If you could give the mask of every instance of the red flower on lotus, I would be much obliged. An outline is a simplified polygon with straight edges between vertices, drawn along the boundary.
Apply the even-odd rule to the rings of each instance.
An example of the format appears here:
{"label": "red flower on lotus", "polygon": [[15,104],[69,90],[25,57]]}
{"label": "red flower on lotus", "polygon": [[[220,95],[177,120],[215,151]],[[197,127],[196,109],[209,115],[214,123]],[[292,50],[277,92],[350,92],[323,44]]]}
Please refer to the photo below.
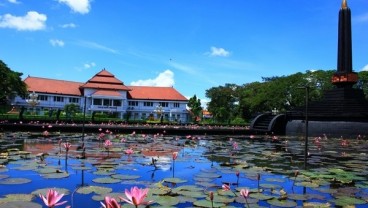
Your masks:
{"label": "red flower on lotus", "polygon": [[46,195],[46,196],[41,195],[41,194],[39,195],[41,199],[42,199],[44,203],[47,207],[52,208],[56,206],[58,206],[66,203],[68,201],[59,202],[64,195],[65,194],[60,194],[56,191],[52,189],[49,189]]}
{"label": "red flower on lotus", "polygon": [[147,205],[153,202],[151,201],[145,201],[145,199],[149,190],[150,189],[141,189],[136,186],[134,186],[130,190],[125,189],[125,194],[127,198],[127,199],[120,197],[119,198],[130,204],[135,205],[137,208],[138,206],[139,205]]}
{"label": "red flower on lotus", "polygon": [[117,201],[115,201],[117,200],[108,196],[106,196],[104,200],[106,202],[104,203],[101,202],[101,205],[105,208],[121,208],[121,207]]}

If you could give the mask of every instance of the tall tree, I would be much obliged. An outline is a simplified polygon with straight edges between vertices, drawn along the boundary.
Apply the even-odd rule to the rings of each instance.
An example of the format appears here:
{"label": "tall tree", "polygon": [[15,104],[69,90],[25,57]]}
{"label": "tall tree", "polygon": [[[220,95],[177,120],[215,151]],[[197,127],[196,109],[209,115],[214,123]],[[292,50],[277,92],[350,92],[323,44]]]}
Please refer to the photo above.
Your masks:
{"label": "tall tree", "polygon": [[201,104],[201,100],[195,95],[189,99],[188,103],[188,107],[192,113],[193,113],[194,117],[200,117],[201,115],[202,109],[203,111]]}
{"label": "tall tree", "polygon": [[208,104],[208,111],[212,113],[215,120],[219,122],[227,122],[231,119],[233,118],[237,111],[237,105],[239,100],[237,96],[237,90],[238,86],[234,84],[225,84],[225,86],[213,87],[210,89],[206,90],[206,97],[210,98],[211,101]]}
{"label": "tall tree", "polygon": [[0,60],[0,81],[1,79],[0,88],[0,102],[2,105],[6,104],[13,98],[17,95],[24,97],[27,95],[27,89],[26,84],[22,81],[21,77],[23,74],[19,72],[12,71],[4,62]]}

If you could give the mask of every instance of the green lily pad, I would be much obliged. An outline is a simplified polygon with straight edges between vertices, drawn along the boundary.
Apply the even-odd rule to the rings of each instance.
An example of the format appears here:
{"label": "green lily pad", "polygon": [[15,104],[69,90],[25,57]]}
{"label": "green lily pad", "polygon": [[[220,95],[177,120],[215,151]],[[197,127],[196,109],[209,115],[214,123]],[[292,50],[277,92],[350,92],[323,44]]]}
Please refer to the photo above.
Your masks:
{"label": "green lily pad", "polygon": [[275,197],[268,195],[267,195],[260,193],[251,193],[250,192],[249,197],[261,200],[269,200]]}
{"label": "green lily pad", "polygon": [[139,178],[142,176],[136,175],[129,175],[119,174],[115,174],[110,176],[113,178],[114,178],[122,180],[134,180]]}
{"label": "green lily pad", "polygon": [[51,188],[46,188],[38,189],[32,192],[31,194],[38,196],[41,194],[42,195],[46,195],[48,191],[48,190],[52,189],[56,191],[60,194],[68,195],[69,194],[69,190],[64,188],[57,188],[53,187]]}
{"label": "green lily pad", "polygon": [[14,185],[23,184],[30,183],[31,181],[30,179],[24,178],[7,178],[0,180],[0,184],[9,185]]}
{"label": "green lily pad", "polygon": [[268,203],[271,205],[281,207],[296,207],[297,205],[298,204],[294,201],[289,200],[285,200],[271,199],[272,200],[267,200],[267,204]]}
{"label": "green lily pad", "polygon": [[33,202],[21,201],[11,201],[13,202],[8,202],[0,204],[0,208],[25,208],[23,207],[32,208],[41,208],[43,207],[39,204]]}
{"label": "green lily pad", "polygon": [[303,207],[314,208],[327,208],[331,207],[331,204],[327,202],[328,203],[313,202],[304,202],[303,205]]}
{"label": "green lily pad", "polygon": [[69,177],[69,174],[66,172],[61,172],[59,173],[43,174],[41,176],[46,179],[58,179],[65,178]]}
{"label": "green lily pad", "polygon": [[29,194],[7,194],[9,195],[5,195],[5,198],[1,198],[0,200],[0,204],[2,203],[16,201],[29,201],[29,202],[33,200],[34,196],[35,195]]}
{"label": "green lily pad", "polygon": [[92,193],[101,194],[106,194],[111,192],[112,190],[112,188],[97,186],[83,186],[85,187],[81,187],[75,192],[82,194],[88,194]]}
{"label": "green lily pad", "polygon": [[227,205],[222,203],[217,203],[206,200],[197,200],[199,201],[195,201],[193,204],[198,207],[203,207],[207,208],[216,207],[224,207]]}
{"label": "green lily pad", "polygon": [[102,178],[96,178],[92,180],[93,182],[98,183],[107,184],[118,183],[122,181],[119,179],[108,177],[104,177]]}
{"label": "green lily pad", "polygon": [[198,198],[202,197],[206,197],[206,195],[202,192],[198,192],[190,191],[182,190],[178,192],[177,193],[177,194],[182,195],[188,197]]}
{"label": "green lily pad", "polygon": [[355,198],[353,197],[343,196],[336,199],[330,201],[336,204],[334,205],[341,206],[357,205],[359,204],[366,204],[367,202],[361,199]]}
{"label": "green lily pad", "polygon": [[178,178],[166,178],[162,180],[165,182],[178,184],[176,183],[184,183],[188,181],[186,180],[185,180]]}
{"label": "green lily pad", "polygon": [[178,204],[179,203],[179,199],[177,197],[167,196],[157,196],[152,198],[154,202],[159,204],[163,206],[173,206]]}

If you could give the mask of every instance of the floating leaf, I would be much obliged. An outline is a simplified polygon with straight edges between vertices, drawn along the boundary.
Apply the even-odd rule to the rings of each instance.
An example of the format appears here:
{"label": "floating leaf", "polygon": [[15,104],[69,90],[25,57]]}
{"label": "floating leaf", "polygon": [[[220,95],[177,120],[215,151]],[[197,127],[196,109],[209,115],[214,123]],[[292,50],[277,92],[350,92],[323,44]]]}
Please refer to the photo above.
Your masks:
{"label": "floating leaf", "polygon": [[31,180],[26,178],[8,178],[0,180],[0,184],[13,185],[23,184],[31,182]]}
{"label": "floating leaf", "polygon": [[304,202],[303,205],[303,207],[314,208],[327,208],[331,207],[331,204],[327,202],[328,203],[313,202]]}
{"label": "floating leaf", "polygon": [[0,204],[0,208],[25,208],[23,207],[30,208],[41,208],[43,207],[39,204],[33,202],[21,201],[11,201],[13,202],[9,202]]}
{"label": "floating leaf", "polygon": [[58,173],[42,174],[41,176],[46,179],[58,179],[65,178],[69,177],[69,174],[66,172],[58,172]]}
{"label": "floating leaf", "polygon": [[16,201],[32,201],[32,200],[34,197],[34,195],[30,194],[9,194],[5,195],[5,198],[0,198],[0,204],[2,203]]}
{"label": "floating leaf", "polygon": [[184,183],[188,181],[186,180],[185,180],[178,178],[166,178],[162,180],[165,182],[178,184],[176,183]]}
{"label": "floating leaf", "polygon": [[222,203],[214,203],[216,202],[212,203],[211,201],[205,200],[200,200],[196,201],[193,203],[195,206],[208,208],[215,207],[225,207],[226,205]]}
{"label": "floating leaf", "polygon": [[110,176],[113,178],[124,180],[134,180],[139,178],[142,176],[136,175],[129,175],[119,174],[115,174]]}
{"label": "floating leaf", "polygon": [[177,197],[167,196],[157,196],[152,198],[154,202],[159,204],[163,206],[170,206],[177,205],[179,203],[179,199]]}
{"label": "floating leaf", "polygon": [[359,204],[366,204],[367,202],[361,199],[355,198],[353,197],[343,196],[336,199],[330,201],[336,204],[334,205],[341,206],[357,205]]}
{"label": "floating leaf", "polygon": [[109,184],[122,182],[121,181],[120,179],[117,179],[109,177],[105,177],[101,178],[96,178],[92,180],[93,182],[98,183]]}
{"label": "floating leaf", "polygon": [[293,201],[289,200],[285,200],[271,199],[272,200],[267,200],[267,203],[271,204],[270,205],[282,207],[296,207],[297,205],[297,203]]}
{"label": "floating leaf", "polygon": [[41,194],[42,195],[46,195],[48,191],[49,190],[51,189],[56,191],[60,194],[68,195],[69,194],[69,190],[67,189],[61,188],[49,187],[51,188],[46,188],[38,189],[32,192],[31,194],[35,195],[37,196]]}
{"label": "floating leaf", "polygon": [[88,194],[92,193],[101,194],[106,194],[111,192],[112,190],[112,188],[103,187],[99,186],[83,186],[85,187],[81,187],[75,192],[82,194]]}
{"label": "floating leaf", "polygon": [[248,195],[250,196],[249,197],[261,200],[268,200],[274,198],[273,196],[267,195],[260,193],[252,193]]}

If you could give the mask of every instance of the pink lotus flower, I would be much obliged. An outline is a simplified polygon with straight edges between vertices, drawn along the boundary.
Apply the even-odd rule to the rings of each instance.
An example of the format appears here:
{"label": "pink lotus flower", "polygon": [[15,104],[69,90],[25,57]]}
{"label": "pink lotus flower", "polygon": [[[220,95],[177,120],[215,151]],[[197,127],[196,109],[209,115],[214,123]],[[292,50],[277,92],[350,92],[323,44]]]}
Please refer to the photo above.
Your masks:
{"label": "pink lotus flower", "polygon": [[173,152],[172,155],[173,160],[176,160],[178,156],[178,152]]}
{"label": "pink lotus flower", "polygon": [[58,203],[64,195],[65,194],[60,194],[56,191],[52,189],[49,189],[46,195],[46,196],[41,195],[41,194],[39,195],[41,199],[42,199],[44,203],[47,207],[52,208],[56,206],[58,206],[66,203],[68,201],[65,201]]}
{"label": "pink lotus flower", "polygon": [[101,205],[105,208],[121,208],[121,207],[116,200],[117,199],[112,198],[108,196],[106,196],[104,200],[106,202],[104,203],[101,202]]}
{"label": "pink lotus flower", "polygon": [[249,190],[247,189],[241,189],[240,193],[242,197],[243,196],[244,198],[248,198],[249,194]]}
{"label": "pink lotus flower", "polygon": [[126,154],[130,155],[134,153],[134,150],[130,148],[125,150],[125,154]]}
{"label": "pink lotus flower", "polygon": [[46,129],[42,134],[44,135],[42,136],[48,137],[49,135],[49,133]]}
{"label": "pink lotus flower", "polygon": [[125,189],[125,194],[127,198],[127,199],[120,197],[119,198],[130,204],[135,205],[137,208],[138,206],[139,205],[147,205],[153,202],[151,201],[144,201],[147,196],[149,189],[141,189],[136,186],[135,186],[129,190]]}
{"label": "pink lotus flower", "polygon": [[240,193],[241,197],[242,195],[246,201],[247,207],[249,208],[250,207],[247,199],[249,196],[249,190],[247,189],[241,189]]}
{"label": "pink lotus flower", "polygon": [[65,144],[64,142],[64,147],[66,151],[67,152],[68,152],[71,146],[72,145],[68,142],[66,142]]}
{"label": "pink lotus flower", "polygon": [[105,148],[108,149],[112,146],[112,142],[109,140],[105,140],[104,145]]}
{"label": "pink lotus flower", "polygon": [[231,186],[227,184],[223,184],[222,187],[224,191],[228,191],[231,190],[230,187]]}

